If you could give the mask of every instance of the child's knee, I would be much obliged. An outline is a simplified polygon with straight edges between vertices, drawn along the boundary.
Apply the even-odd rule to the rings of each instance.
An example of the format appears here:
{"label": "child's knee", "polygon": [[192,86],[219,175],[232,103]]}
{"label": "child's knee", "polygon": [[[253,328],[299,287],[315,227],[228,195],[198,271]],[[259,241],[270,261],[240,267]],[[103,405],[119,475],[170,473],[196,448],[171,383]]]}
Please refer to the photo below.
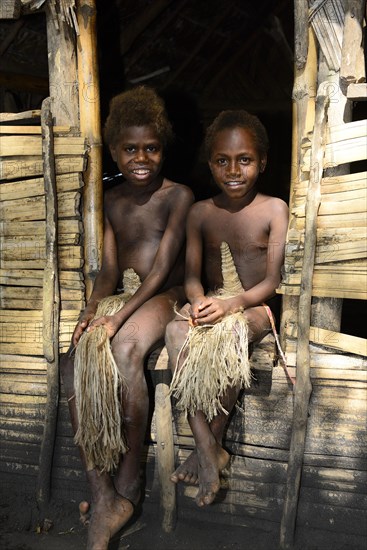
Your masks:
{"label": "child's knee", "polygon": [[183,323],[174,319],[167,324],[165,334],[165,338],[166,344],[167,346],[174,345],[174,344],[179,337],[181,332],[180,327]]}
{"label": "child's knee", "polygon": [[249,343],[254,343],[258,342],[264,338],[268,334],[271,329],[270,322],[265,310],[261,305],[259,309],[258,307],[246,310],[246,315],[248,323],[248,333]]}

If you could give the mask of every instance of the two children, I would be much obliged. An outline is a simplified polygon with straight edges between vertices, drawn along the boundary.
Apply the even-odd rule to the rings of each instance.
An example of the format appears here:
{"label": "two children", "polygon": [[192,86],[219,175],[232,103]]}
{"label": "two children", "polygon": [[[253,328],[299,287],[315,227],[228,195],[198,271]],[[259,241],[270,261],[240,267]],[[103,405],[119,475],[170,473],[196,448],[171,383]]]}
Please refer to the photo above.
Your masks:
{"label": "two children", "polygon": [[[208,130],[205,143],[211,172],[220,192],[215,197],[192,205],[193,195],[187,187],[167,180],[160,174],[165,146],[171,131],[161,102],[152,90],[142,87],[116,97],[112,102],[104,136],[125,181],[106,193],[104,206],[105,220],[102,268],[96,279],[92,295],[73,334],[73,345],[77,346],[82,334],[103,326],[110,340],[113,357],[126,383],[121,389],[122,415],[128,450],[121,457],[114,476],[89,460],[83,448],[81,452],[92,494],[92,512],[88,537],[88,549],[107,548],[109,538],[127,522],[140,498],[140,457],[147,423],[148,399],[144,373],[144,359],[163,341],[166,327],[166,343],[172,366],[178,365],[173,391],[180,396],[180,379],[191,351],[181,350],[189,331],[219,325],[226,319],[233,320],[231,332],[236,336],[239,315],[248,333],[247,346],[258,341],[271,329],[268,314],[262,304],[273,296],[279,283],[288,218],[287,206],[283,201],[258,193],[257,178],[266,166],[268,142],[265,130],[257,118],[243,111],[225,111],[218,116]],[[212,503],[219,488],[219,474],[230,458],[221,443],[228,416],[236,401],[242,379],[231,375],[211,389],[213,401],[219,405],[207,411],[195,397],[187,411],[197,450],[172,475],[172,482],[181,481],[198,484],[197,505],[202,506]],[[99,302],[118,289],[123,273],[131,267],[143,282],[120,311],[93,320]],[[221,266],[221,248],[223,241],[230,247],[240,284],[232,294],[218,296],[218,291],[223,285]],[[74,364],[69,356],[63,360],[62,373],[74,430],[78,429],[74,384]],[[185,285],[183,290],[183,248],[185,237],[185,223],[187,240]],[[194,373],[201,371],[205,380],[209,365],[194,363]],[[134,327],[134,338],[127,338],[129,327]],[[182,310],[174,317],[174,307]]]}

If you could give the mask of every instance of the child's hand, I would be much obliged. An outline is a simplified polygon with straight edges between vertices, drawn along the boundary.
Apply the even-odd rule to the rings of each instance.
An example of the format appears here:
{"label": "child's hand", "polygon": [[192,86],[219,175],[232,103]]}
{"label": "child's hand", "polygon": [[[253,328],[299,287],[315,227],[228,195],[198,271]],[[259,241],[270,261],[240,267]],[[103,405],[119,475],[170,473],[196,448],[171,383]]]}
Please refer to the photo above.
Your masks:
{"label": "child's hand", "polygon": [[82,334],[89,324],[94,317],[96,308],[90,307],[87,306],[81,315],[77,324],[74,330],[72,338],[73,345],[76,346]]}
{"label": "child's hand", "polygon": [[111,316],[103,316],[98,318],[91,322],[86,330],[89,332],[93,331],[97,326],[104,326],[107,332],[108,337],[111,339],[117,333],[121,326],[121,320],[117,319],[115,315]]}
{"label": "child's hand", "polygon": [[199,300],[195,300],[191,306],[190,314],[191,316],[193,325],[214,324],[222,320],[224,316],[231,312],[229,300],[218,299],[214,296],[210,296],[208,297],[204,297]]}

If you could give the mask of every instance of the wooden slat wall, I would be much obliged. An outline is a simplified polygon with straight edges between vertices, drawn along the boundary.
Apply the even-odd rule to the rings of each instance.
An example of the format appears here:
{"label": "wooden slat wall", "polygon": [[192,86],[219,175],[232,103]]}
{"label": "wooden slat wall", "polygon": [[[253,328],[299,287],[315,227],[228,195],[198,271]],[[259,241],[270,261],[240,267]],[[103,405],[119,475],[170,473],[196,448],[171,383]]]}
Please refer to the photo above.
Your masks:
{"label": "wooden slat wall", "polygon": [[[353,534],[364,519],[367,502],[365,487],[367,480],[366,440],[363,436],[365,430],[367,361],[365,357],[330,353],[320,346],[311,345],[311,374],[314,390],[312,394],[301,489],[299,524]],[[253,360],[255,380],[252,387],[245,391],[228,427],[225,439],[226,446],[233,455],[230,465],[223,473],[222,488],[214,507],[220,521],[237,525],[262,524],[262,528],[269,522],[280,522],[282,510],[290,441],[293,410],[293,391],[289,379],[281,366],[272,367],[273,357],[273,340],[268,336],[254,352]],[[174,426],[177,463],[182,462],[195,447],[189,426],[184,416],[176,411]],[[181,513],[196,515],[197,509],[194,499],[197,487],[180,486],[178,493]],[[296,341],[293,338],[293,352],[290,347],[287,357],[290,371],[294,376]],[[200,516],[205,520],[212,521],[213,508],[200,510]],[[154,445],[147,457],[149,467],[154,458]],[[155,426],[153,421],[151,441],[155,442]],[[149,494],[150,499],[158,498],[154,491]]]}
{"label": "wooden slat wall", "polygon": [[[39,126],[1,126],[0,201],[0,238],[2,253],[0,267],[0,422],[0,434],[2,442],[0,453],[0,477],[7,485],[13,481],[17,486],[22,478],[28,491],[33,492],[38,468],[38,458],[42,435],[47,390],[46,385],[46,362],[43,357],[42,324],[43,292],[43,271],[45,263],[45,194],[42,175],[41,130]],[[58,233],[59,275],[61,295],[60,352],[66,351],[69,347],[71,335],[80,312],[84,305],[84,284],[81,270],[83,259],[81,243],[83,230],[80,211],[81,189],[83,185],[81,172],[85,166],[85,140],[61,128],[55,128],[57,185],[58,197]],[[62,454],[62,449],[70,447],[80,470],[78,451],[74,447],[69,419],[65,428],[62,423],[57,439],[60,453],[58,458],[68,466],[68,458]],[[67,414],[67,406],[62,397],[60,408],[61,418]],[[67,478],[73,476],[64,469],[62,474]],[[81,470],[78,477],[84,480]]]}

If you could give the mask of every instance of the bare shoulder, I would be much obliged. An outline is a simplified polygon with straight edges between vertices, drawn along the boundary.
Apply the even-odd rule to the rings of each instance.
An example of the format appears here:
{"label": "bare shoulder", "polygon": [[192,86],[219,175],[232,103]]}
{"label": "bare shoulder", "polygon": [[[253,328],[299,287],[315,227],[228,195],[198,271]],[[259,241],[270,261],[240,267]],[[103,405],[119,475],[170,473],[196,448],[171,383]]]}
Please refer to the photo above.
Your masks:
{"label": "bare shoulder", "polygon": [[162,185],[160,189],[162,191],[166,194],[170,196],[175,200],[179,198],[180,200],[189,201],[193,202],[194,196],[192,190],[187,186],[170,180],[166,178],[164,178]]}
{"label": "bare shoulder", "polygon": [[216,208],[214,204],[212,198],[204,200],[198,201],[193,204],[190,209],[190,215],[193,216],[198,216],[198,215],[202,216],[205,212],[209,212],[215,208]]}
{"label": "bare shoulder", "polygon": [[266,195],[259,193],[256,198],[256,203],[254,200],[254,206],[260,207],[265,212],[271,217],[275,216],[288,217],[288,213],[289,211],[287,203],[281,199],[277,197]]}

